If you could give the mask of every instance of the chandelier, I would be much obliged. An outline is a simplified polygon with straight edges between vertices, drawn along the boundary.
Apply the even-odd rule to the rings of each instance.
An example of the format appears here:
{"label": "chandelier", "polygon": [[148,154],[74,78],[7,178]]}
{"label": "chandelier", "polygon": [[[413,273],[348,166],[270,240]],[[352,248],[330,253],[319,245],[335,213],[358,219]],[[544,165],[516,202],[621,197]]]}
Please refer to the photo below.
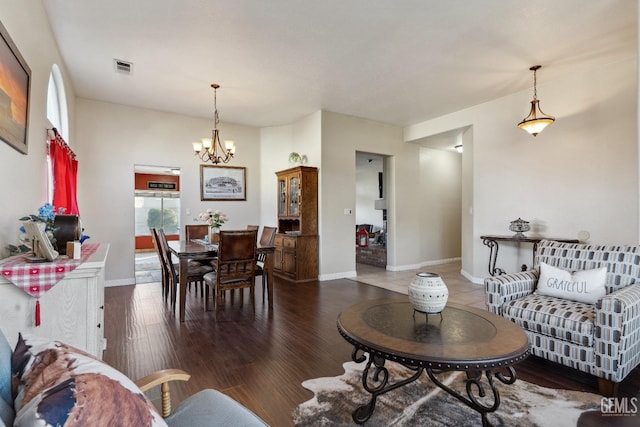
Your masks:
{"label": "chandelier", "polygon": [[219,116],[217,108],[217,100],[216,98],[217,90],[220,86],[215,83],[210,85],[214,90],[214,127],[211,138],[202,138],[201,142],[192,142],[194,153],[204,162],[210,162],[214,164],[224,163],[228,163],[234,155],[235,151],[235,142],[231,140],[224,140],[224,147],[220,140],[218,127],[219,121]]}
{"label": "chandelier", "polygon": [[526,131],[535,137],[539,133],[547,126],[551,124],[555,121],[555,117],[546,115],[539,107],[539,100],[537,99],[536,78],[536,71],[542,67],[539,65],[535,65],[529,69],[534,72],[534,94],[533,99],[531,102],[531,109],[529,115],[518,124],[518,127]]}

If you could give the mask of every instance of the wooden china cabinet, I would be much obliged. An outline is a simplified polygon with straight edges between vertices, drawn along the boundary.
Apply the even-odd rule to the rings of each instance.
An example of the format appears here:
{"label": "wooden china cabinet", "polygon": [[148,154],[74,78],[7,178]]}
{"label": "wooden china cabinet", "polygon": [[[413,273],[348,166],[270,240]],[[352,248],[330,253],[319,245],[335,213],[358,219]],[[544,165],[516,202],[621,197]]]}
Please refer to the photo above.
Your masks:
{"label": "wooden china cabinet", "polygon": [[318,269],[318,171],[315,167],[300,166],[277,172],[278,198],[278,231],[274,240],[275,251],[274,260],[274,274],[286,279],[297,282],[301,282],[317,280]]}

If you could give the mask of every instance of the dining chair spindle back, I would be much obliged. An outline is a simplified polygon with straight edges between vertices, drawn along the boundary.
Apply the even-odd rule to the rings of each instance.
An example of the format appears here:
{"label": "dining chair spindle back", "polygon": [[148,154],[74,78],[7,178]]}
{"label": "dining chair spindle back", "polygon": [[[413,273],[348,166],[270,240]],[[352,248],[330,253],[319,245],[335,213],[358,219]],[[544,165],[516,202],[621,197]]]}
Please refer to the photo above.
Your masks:
{"label": "dining chair spindle back", "polygon": [[194,239],[202,239],[208,235],[209,227],[207,224],[186,224],[185,227],[185,240],[190,241]]}
{"label": "dining chair spindle back", "polygon": [[169,283],[172,309],[175,311],[179,281],[179,274],[187,274],[187,283],[202,283],[204,279],[204,275],[212,271],[214,269],[209,265],[203,265],[199,263],[190,262],[188,266],[188,271],[184,272],[178,270],[172,260],[170,251],[165,234],[163,229],[159,229],[157,234],[158,234],[160,245],[169,275]]}
{"label": "dining chair spindle back", "polygon": [[157,254],[160,262],[161,274],[161,278],[162,292],[163,298],[166,302],[169,292],[170,286],[170,273],[166,264],[163,253],[163,249],[160,242],[157,228],[152,227],[150,230],[153,244]]}
{"label": "dining chair spindle back", "polygon": [[206,285],[205,294],[205,309],[209,310],[209,287],[213,288],[214,311],[217,315],[219,305],[224,291],[229,290],[249,288],[252,307],[255,311],[255,285],[256,248],[257,230],[222,230],[220,234],[217,257],[215,261],[214,271],[205,275],[204,280]]}
{"label": "dining chair spindle back", "polygon": [[[255,276],[262,276],[262,298],[264,303],[265,295],[266,283],[265,264],[267,255],[264,251],[257,254],[257,260]],[[273,246],[275,236],[277,229],[276,227],[264,226],[260,239],[259,243],[261,247],[268,247]]]}

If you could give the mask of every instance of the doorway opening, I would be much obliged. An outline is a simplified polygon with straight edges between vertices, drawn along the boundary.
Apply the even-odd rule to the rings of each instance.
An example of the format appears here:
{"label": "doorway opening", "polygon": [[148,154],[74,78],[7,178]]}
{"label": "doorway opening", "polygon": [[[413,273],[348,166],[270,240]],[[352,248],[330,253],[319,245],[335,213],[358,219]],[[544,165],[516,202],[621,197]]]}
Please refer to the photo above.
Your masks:
{"label": "doorway opening", "polygon": [[180,168],[136,165],[135,172],[134,206],[135,242],[135,272],[136,284],[156,282],[161,282],[160,261],[152,240],[150,228],[164,229],[168,240],[178,240],[180,229],[180,186],[179,179]]}
{"label": "doorway opening", "polygon": [[423,263],[431,265],[450,262],[461,258],[463,269],[466,256],[463,252],[465,235],[472,223],[469,211],[472,206],[472,175],[470,168],[473,148],[471,126],[466,126],[407,142],[419,145],[419,175],[416,184],[416,206],[420,215],[416,231],[420,240],[420,255]]}
{"label": "doorway opening", "polygon": [[384,184],[386,177],[385,168],[386,156],[378,154],[362,152],[356,152],[356,189],[355,218],[356,272],[366,271],[370,272],[374,269],[386,269],[387,261],[387,222],[386,189]]}

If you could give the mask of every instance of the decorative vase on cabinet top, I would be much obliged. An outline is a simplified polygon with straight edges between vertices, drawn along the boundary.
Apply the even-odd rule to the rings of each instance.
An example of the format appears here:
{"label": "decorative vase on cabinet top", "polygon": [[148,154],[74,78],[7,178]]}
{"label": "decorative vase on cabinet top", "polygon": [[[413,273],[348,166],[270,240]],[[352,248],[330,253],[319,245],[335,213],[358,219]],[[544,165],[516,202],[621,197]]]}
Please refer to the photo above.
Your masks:
{"label": "decorative vase on cabinet top", "polygon": [[431,314],[440,313],[446,305],[448,298],[448,288],[442,279],[438,274],[427,272],[419,272],[414,278],[409,285],[408,290],[409,299],[415,310],[421,312]]}

